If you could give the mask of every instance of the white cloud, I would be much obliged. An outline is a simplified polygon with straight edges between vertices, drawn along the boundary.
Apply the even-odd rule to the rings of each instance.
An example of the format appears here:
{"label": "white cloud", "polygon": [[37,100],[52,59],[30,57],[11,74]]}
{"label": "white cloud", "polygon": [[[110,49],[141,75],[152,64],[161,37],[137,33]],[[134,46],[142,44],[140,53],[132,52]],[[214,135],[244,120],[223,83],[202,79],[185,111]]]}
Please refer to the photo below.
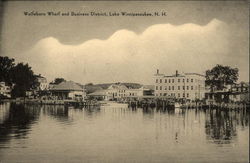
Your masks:
{"label": "white cloud", "polygon": [[69,80],[72,80],[84,83],[89,82],[99,83],[106,82],[115,82],[120,81],[150,83],[154,72],[159,68],[163,73],[172,74],[177,68],[181,71],[190,72],[204,73],[206,69],[210,68],[218,63],[223,64],[234,63],[235,57],[228,56],[229,49],[228,38],[229,33],[227,24],[215,19],[205,26],[201,26],[193,24],[186,24],[178,26],[174,26],[169,24],[161,24],[150,26],[141,34],[137,34],[127,30],[121,30],[117,31],[106,40],[97,40],[99,39],[90,40],[79,45],[66,45],[62,44],[56,39],[51,37],[40,40],[31,50],[26,53],[27,60],[36,72],[42,74],[50,79],[57,77],[64,77]]}

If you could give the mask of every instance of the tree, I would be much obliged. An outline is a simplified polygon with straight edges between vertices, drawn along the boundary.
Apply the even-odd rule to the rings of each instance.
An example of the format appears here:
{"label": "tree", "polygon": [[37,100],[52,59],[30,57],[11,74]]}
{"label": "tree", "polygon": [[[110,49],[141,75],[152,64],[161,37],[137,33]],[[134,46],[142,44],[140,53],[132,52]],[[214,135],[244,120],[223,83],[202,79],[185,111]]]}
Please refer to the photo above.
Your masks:
{"label": "tree", "polygon": [[12,97],[24,97],[26,91],[37,87],[37,83],[38,84],[35,76],[33,72],[29,66],[28,64],[18,63],[16,66],[11,69],[11,77],[12,81],[14,84],[14,88],[13,88],[11,93],[12,95]]}
{"label": "tree", "polygon": [[206,84],[208,87],[209,85],[211,90],[215,89],[219,90],[223,90],[223,87],[224,89],[226,85],[230,85],[235,83],[238,79],[238,69],[236,68],[232,68],[228,66],[216,65],[215,67],[210,70],[207,70],[206,73]]}
{"label": "tree", "polygon": [[11,74],[10,73],[13,67],[15,66],[14,59],[6,57],[4,57],[0,56],[0,81],[3,81],[7,83],[7,84],[11,84],[11,76],[10,76]]}
{"label": "tree", "polygon": [[66,81],[64,78],[55,78],[54,82],[51,83],[53,84],[59,84]]}

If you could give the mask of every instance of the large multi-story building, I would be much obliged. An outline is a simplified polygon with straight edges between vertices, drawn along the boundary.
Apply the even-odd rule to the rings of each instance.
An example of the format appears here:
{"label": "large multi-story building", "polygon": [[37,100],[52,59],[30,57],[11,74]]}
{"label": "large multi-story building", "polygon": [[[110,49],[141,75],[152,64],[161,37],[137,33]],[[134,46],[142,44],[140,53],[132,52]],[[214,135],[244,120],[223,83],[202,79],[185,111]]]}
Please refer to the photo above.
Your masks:
{"label": "large multi-story building", "polygon": [[182,98],[193,100],[200,99],[200,100],[204,98],[205,96],[205,76],[197,73],[189,73],[179,74],[177,70],[174,75],[167,76],[159,73],[158,69],[157,72],[154,76],[155,84],[155,96],[163,97],[164,96],[181,99]]}

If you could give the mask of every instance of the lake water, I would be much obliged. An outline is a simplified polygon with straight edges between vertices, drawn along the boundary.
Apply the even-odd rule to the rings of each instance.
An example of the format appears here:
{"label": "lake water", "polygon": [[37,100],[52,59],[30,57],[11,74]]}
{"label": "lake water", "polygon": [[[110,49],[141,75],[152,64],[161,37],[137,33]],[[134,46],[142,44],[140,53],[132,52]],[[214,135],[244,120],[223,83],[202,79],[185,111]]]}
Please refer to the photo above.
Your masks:
{"label": "lake water", "polygon": [[142,110],[144,109],[132,109],[120,104],[113,104],[99,108],[78,108],[59,106],[20,105],[8,103],[0,104],[0,162],[89,162],[170,162],[168,163],[179,162],[197,163],[212,162],[235,163],[240,162],[245,163],[249,161],[249,113],[242,111],[197,110],[193,109],[176,111],[172,110],[162,111],[154,109]]}

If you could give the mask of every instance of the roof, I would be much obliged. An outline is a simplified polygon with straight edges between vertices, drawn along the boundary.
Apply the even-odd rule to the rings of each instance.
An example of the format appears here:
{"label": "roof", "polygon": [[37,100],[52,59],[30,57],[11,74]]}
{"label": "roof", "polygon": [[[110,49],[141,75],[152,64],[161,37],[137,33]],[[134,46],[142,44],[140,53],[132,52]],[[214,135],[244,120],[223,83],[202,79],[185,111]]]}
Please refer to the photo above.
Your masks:
{"label": "roof", "polygon": [[186,77],[183,75],[177,74],[179,75],[166,75],[163,77]]}
{"label": "roof", "polygon": [[196,73],[186,73],[183,75],[184,74],[172,75],[166,75],[163,77],[185,77],[185,75],[196,75],[204,77],[206,76]]}
{"label": "roof", "polygon": [[196,75],[204,77],[206,76],[196,73],[185,73],[185,75]]}
{"label": "roof", "polygon": [[50,89],[53,91],[83,91],[83,88],[78,84],[72,81],[65,81],[57,85],[54,85],[54,87]]}
{"label": "roof", "polygon": [[98,90],[92,93],[88,94],[88,96],[105,96],[106,94],[106,90]]}
{"label": "roof", "polygon": [[109,87],[107,88],[109,89],[128,89],[125,85],[121,84],[113,84]]}
{"label": "roof", "polygon": [[154,90],[154,85],[143,85],[143,87],[142,85],[143,89],[147,89]]}

